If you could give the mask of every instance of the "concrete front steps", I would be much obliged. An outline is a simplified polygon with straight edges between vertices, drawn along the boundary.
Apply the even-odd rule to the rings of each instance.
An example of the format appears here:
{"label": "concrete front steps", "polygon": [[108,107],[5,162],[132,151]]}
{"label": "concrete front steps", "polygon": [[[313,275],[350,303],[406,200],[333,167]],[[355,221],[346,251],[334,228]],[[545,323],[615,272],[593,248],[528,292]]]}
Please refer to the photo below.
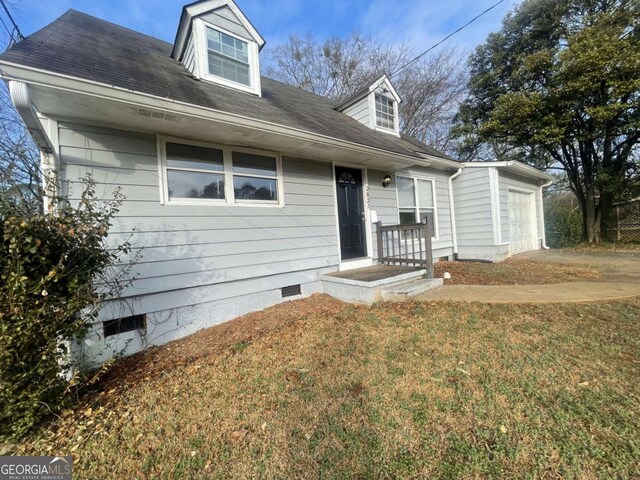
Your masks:
{"label": "concrete front steps", "polygon": [[443,285],[443,278],[437,278],[427,279],[422,279],[383,288],[380,293],[383,301],[401,301],[424,293],[439,287]]}
{"label": "concrete front steps", "polygon": [[425,279],[426,270],[411,268],[387,266],[374,266],[343,272],[337,272],[321,276],[323,292],[343,301],[370,305],[375,302],[382,301],[396,301],[408,298],[438,287],[443,283],[442,279]]}

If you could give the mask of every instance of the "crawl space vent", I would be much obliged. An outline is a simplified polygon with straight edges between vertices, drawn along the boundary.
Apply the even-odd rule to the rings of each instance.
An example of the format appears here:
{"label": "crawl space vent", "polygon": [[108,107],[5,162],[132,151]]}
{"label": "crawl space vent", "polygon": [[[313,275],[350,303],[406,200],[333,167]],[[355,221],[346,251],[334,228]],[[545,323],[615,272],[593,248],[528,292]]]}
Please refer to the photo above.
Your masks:
{"label": "crawl space vent", "polygon": [[138,330],[143,330],[146,326],[146,315],[135,315],[122,318],[103,322],[104,336],[107,337],[127,332]]}
{"label": "crawl space vent", "polygon": [[138,108],[138,115],[149,118],[159,119],[160,120],[173,121],[173,122],[177,121],[177,115],[173,114],[167,114],[160,112],[144,109]]}
{"label": "crawl space vent", "polygon": [[301,286],[302,285],[298,284],[294,285],[283,287],[281,290],[282,299],[283,298],[299,295],[301,294]]}

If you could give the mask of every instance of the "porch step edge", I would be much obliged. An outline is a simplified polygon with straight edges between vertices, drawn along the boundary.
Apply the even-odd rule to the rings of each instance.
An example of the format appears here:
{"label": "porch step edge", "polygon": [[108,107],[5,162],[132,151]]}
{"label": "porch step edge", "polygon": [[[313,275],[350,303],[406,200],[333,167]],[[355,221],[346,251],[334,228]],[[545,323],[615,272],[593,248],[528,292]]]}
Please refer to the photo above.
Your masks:
{"label": "porch step edge", "polygon": [[387,287],[381,290],[381,296],[384,301],[400,300],[415,296],[425,292],[439,287],[443,285],[443,278],[434,278],[432,279],[424,279]]}

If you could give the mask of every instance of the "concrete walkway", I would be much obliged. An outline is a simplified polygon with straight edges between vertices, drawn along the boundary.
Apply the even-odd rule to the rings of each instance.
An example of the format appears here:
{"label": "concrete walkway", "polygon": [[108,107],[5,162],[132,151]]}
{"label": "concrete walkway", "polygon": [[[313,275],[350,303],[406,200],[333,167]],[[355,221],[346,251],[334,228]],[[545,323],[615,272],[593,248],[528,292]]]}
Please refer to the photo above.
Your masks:
{"label": "concrete walkway", "polygon": [[532,252],[518,256],[527,260],[573,264],[594,265],[601,269],[601,278],[593,281],[581,281],[542,285],[508,285],[504,286],[458,285],[444,286],[414,298],[420,301],[454,301],[496,303],[523,303],[594,302],[640,296],[640,255],[631,253],[595,253],[583,254],[552,250]]}

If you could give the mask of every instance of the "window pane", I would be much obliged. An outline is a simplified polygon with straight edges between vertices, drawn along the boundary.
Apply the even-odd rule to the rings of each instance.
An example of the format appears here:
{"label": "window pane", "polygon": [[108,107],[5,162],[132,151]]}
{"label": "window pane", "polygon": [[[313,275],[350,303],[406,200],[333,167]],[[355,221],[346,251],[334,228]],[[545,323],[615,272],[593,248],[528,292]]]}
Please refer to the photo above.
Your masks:
{"label": "window pane", "polygon": [[248,63],[248,43],[218,31],[208,28],[207,31],[208,48],[216,52],[220,52],[227,56],[242,62],[244,63]]}
{"label": "window pane", "polygon": [[398,198],[399,206],[406,207],[415,206],[415,194],[414,181],[412,178],[404,177],[397,177],[397,182]]}
{"label": "window pane", "polygon": [[417,223],[416,220],[416,210],[414,209],[410,209],[402,208],[399,210],[399,214],[400,224],[413,224]]}
{"label": "window pane", "polygon": [[236,61],[210,50],[208,55],[209,63],[209,70],[210,74],[238,83],[249,86],[250,85],[249,74],[249,65]]}
{"label": "window pane", "polygon": [[234,173],[241,173],[253,175],[260,175],[277,176],[276,161],[274,157],[238,152],[232,152],[233,164],[233,169]]}
{"label": "window pane", "polygon": [[167,162],[167,167],[191,168],[218,171],[223,171],[223,154],[222,150],[182,144],[172,143],[166,142]]}
{"label": "window pane", "polygon": [[380,95],[375,95],[376,117],[376,122],[378,126],[385,128],[394,129],[395,125],[394,118],[395,120],[393,101],[385,97]]}
{"label": "window pane", "polygon": [[238,176],[234,176],[234,190],[236,200],[252,200],[277,201],[277,184],[276,180],[272,179]]}
{"label": "window pane", "polygon": [[167,170],[169,199],[225,199],[224,175],[218,174],[211,174],[171,170]]}
{"label": "window pane", "polygon": [[433,182],[429,180],[422,180],[418,179],[418,192],[419,204],[420,208],[433,208]]}

